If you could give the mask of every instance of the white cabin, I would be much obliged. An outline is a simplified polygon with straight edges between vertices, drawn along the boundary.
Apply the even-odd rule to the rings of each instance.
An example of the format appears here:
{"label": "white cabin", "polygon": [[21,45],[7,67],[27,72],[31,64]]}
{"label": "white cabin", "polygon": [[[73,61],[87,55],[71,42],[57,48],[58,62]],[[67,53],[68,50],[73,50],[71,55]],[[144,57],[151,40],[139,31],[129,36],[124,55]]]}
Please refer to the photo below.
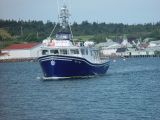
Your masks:
{"label": "white cabin", "polygon": [[100,61],[99,53],[100,53],[98,49],[91,49],[93,48],[88,49],[87,47],[78,47],[74,46],[68,47],[69,46],[65,47],[65,46],[63,47],[43,47],[41,51],[39,56],[54,55],[59,55],[68,56],[72,56],[77,57],[84,58],[93,63],[101,63],[102,61],[101,59]]}

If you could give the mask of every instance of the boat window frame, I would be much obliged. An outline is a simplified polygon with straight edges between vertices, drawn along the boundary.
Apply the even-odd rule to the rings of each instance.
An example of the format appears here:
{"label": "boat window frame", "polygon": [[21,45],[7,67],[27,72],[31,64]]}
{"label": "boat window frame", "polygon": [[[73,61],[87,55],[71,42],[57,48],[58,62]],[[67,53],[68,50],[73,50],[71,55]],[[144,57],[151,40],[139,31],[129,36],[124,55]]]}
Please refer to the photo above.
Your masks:
{"label": "boat window frame", "polygon": [[[62,48],[63,49],[59,49],[59,54],[64,55],[67,55],[69,54],[68,49]],[[66,52],[65,54],[64,53],[64,49]],[[63,51],[63,52],[62,53],[62,51]]]}
{"label": "boat window frame", "polygon": [[56,34],[56,39],[59,40],[70,40],[71,38],[71,34],[69,33],[58,33],[60,34]]}
{"label": "boat window frame", "polygon": [[86,55],[86,49],[82,48],[81,47],[80,51],[82,55]]}
{"label": "boat window frame", "polygon": [[[50,49],[50,50],[50,54],[59,55],[60,54],[59,49]],[[57,53],[53,52],[51,52],[52,51],[54,51],[52,50],[57,51]]]}
{"label": "boat window frame", "polygon": [[[42,50],[42,54],[43,55],[48,55],[49,54],[49,50],[45,49]],[[43,53],[45,50],[47,52]]]}
{"label": "boat window frame", "polygon": [[89,53],[88,49],[85,49],[86,55],[90,54]]}
{"label": "boat window frame", "polygon": [[[79,49],[77,48],[73,48],[69,50],[70,52],[70,54],[75,55],[79,55],[80,53]],[[72,53],[72,51],[73,51],[73,52]],[[75,52],[74,53],[74,51],[75,51]]]}

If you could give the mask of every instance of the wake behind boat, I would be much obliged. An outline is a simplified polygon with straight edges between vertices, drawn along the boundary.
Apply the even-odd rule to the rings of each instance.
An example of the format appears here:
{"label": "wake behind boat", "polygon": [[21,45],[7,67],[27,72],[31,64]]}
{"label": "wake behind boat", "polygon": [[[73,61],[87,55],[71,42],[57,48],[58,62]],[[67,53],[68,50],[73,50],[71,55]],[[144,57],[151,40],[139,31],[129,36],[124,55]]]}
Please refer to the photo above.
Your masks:
{"label": "wake behind boat", "polygon": [[[99,50],[89,45],[88,46],[84,45],[76,45],[74,44],[72,39],[73,37],[71,29],[69,24],[68,23],[68,19],[70,15],[68,10],[66,6],[64,5],[61,9],[60,14],[61,24],[61,28],[60,32],[57,33],[55,39],[52,39],[51,36],[45,40],[43,40],[43,46],[40,53],[40,57],[38,59],[39,62],[43,72],[44,77],[42,78],[47,79],[58,79],[75,78],[92,77],[97,75],[101,75],[106,73],[109,67],[109,60],[101,60],[99,54]],[[54,30],[57,27],[55,26]]]}

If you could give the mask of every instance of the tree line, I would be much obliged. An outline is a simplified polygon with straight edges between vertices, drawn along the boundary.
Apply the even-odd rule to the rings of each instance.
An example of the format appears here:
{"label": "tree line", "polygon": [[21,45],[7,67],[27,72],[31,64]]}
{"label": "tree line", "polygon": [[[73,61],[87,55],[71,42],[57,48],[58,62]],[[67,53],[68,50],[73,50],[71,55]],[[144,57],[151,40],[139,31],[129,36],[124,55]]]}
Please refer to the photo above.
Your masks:
{"label": "tree line", "polygon": [[[97,42],[102,42],[106,40],[106,37],[114,39],[114,40],[119,39],[119,36],[123,36],[124,34],[128,37],[140,38],[141,37],[142,39],[148,37],[156,39],[160,39],[160,22],[155,23],[137,24],[130,25],[121,23],[108,23],[102,22],[104,23],[96,23],[98,22],[89,23],[88,21],[84,21],[79,24],[75,22],[71,25],[72,31],[74,36],[84,36],[89,35],[93,36],[89,39],[96,41]],[[13,37],[11,38],[15,40],[13,41],[19,42],[23,41],[28,42],[34,41],[39,42],[41,41],[50,35],[51,32],[56,23],[54,22],[48,21],[45,23],[42,21],[34,21],[28,20],[30,21],[18,20],[20,21],[12,20],[2,20],[1,18],[0,23],[0,29],[3,30],[3,35],[5,31]],[[7,38],[4,39],[0,32],[0,41],[7,39]],[[56,27],[60,27],[59,23]],[[57,28],[55,32],[59,31],[58,30],[58,28]],[[10,37],[9,40],[11,39]]]}

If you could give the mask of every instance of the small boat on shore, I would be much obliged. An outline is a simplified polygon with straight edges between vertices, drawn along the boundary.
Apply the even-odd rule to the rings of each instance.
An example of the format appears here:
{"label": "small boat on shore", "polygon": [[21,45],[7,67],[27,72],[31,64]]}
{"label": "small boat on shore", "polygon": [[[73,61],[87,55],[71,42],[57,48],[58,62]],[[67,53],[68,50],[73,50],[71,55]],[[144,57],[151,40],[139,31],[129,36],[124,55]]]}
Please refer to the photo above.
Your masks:
{"label": "small boat on shore", "polygon": [[66,5],[65,5],[61,8],[59,16],[61,20],[61,30],[57,33],[55,38],[50,37],[44,40],[43,41],[43,46],[40,52],[40,56],[39,56],[38,60],[43,72],[43,79],[56,79],[77,78],[81,78],[92,77],[97,75],[101,75],[106,73],[109,67],[109,60],[101,60],[99,54],[99,50],[97,49],[93,46],[87,45],[89,46],[79,45],[75,45],[73,41],[73,37],[71,29],[68,23],[68,19],[70,15]]}

